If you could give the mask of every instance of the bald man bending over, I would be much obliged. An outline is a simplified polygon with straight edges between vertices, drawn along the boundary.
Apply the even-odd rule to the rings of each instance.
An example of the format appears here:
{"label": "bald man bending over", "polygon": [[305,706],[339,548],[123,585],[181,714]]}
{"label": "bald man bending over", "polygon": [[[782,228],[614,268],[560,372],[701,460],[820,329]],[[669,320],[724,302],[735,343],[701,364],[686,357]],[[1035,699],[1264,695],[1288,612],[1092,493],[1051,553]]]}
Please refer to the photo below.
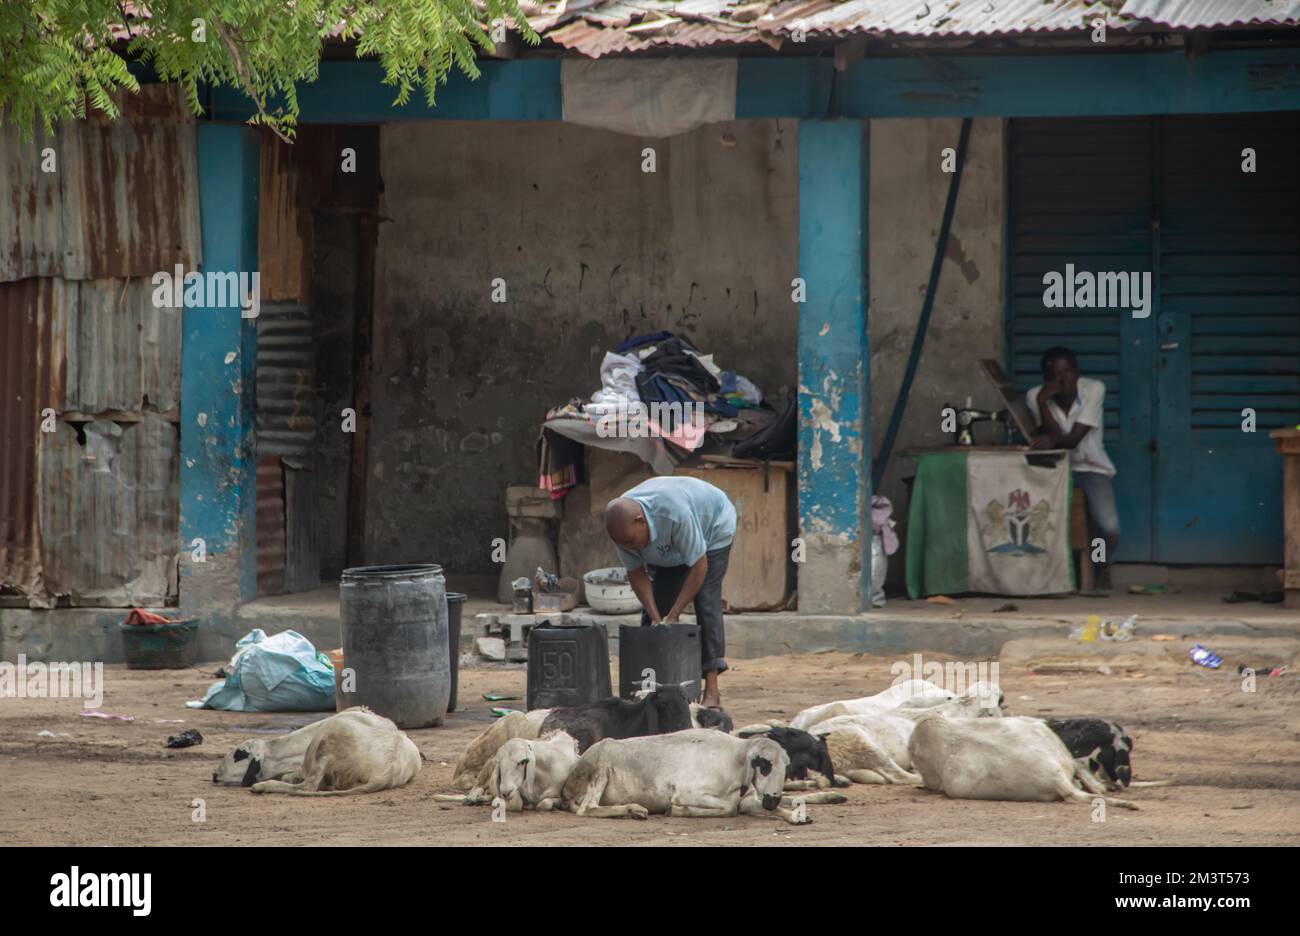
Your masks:
{"label": "bald man bending over", "polygon": [[736,511],[724,493],[713,485],[695,478],[666,476],[649,479],[608,503],[605,513],[606,530],[616,546],[620,560],[628,572],[629,582],[643,608],[641,625],[674,623],[693,600],[701,635],[702,671],[706,682],[702,702],[707,707],[721,707],[717,674],[727,669],[721,591],[736,526]]}

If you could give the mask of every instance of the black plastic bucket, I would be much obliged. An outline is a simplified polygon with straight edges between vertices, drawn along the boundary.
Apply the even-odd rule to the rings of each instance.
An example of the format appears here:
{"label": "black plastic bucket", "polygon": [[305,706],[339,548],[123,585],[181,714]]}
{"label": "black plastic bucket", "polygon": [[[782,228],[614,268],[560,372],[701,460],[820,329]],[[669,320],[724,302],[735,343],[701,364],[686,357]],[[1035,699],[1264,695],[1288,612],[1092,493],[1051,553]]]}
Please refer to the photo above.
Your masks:
{"label": "black plastic bucket", "polygon": [[526,703],[528,709],[582,705],[611,697],[608,637],[603,625],[556,627],[537,625],[529,630]]}
{"label": "black plastic bucket", "polygon": [[619,696],[629,700],[651,680],[658,685],[674,684],[681,687],[690,701],[698,701],[701,693],[702,668],[699,625],[693,624],[655,625],[621,625],[619,632]]}
{"label": "black plastic bucket", "polygon": [[447,712],[451,683],[448,641],[448,606],[441,566],[428,564],[350,568],[343,571],[340,582],[340,611],[343,649],[347,667],[355,673],[355,688],[346,701],[348,705],[362,705],[406,728],[420,728],[440,724]]}
{"label": "black plastic bucket", "polygon": [[450,671],[450,691],[447,711],[452,712],[456,710],[458,687],[458,667],[463,606],[467,599],[467,595],[463,593],[447,592]]}

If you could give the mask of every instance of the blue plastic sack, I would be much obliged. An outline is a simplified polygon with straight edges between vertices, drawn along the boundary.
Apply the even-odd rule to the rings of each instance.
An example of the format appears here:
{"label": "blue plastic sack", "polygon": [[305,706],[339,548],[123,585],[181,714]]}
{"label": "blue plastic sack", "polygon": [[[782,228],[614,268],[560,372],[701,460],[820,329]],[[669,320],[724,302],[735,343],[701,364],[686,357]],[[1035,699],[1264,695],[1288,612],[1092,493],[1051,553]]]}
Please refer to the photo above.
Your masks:
{"label": "blue plastic sack", "polygon": [[212,684],[203,700],[186,703],[189,707],[250,712],[331,711],[335,709],[335,687],[333,665],[325,654],[317,651],[311,642],[295,631],[288,630],[269,637],[260,629],[254,629],[236,643],[237,649],[228,666],[226,679]]}

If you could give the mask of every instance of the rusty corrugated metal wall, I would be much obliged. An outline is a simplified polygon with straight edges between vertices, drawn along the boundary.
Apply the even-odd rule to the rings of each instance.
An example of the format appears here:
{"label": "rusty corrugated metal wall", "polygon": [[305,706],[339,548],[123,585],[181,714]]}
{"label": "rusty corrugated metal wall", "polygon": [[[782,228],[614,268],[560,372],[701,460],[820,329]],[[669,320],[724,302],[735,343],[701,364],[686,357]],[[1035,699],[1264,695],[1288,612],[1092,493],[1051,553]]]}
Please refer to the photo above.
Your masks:
{"label": "rusty corrugated metal wall", "polygon": [[124,103],[125,120],[109,123],[98,119],[62,125],[54,135],[22,143],[11,126],[0,128],[0,415],[7,443],[0,451],[0,593],[32,606],[161,604],[175,597],[178,529],[178,426],[181,311],[153,306],[151,276],[158,271],[195,270],[201,261],[194,125],[176,88],[154,85]]}
{"label": "rusty corrugated metal wall", "polygon": [[321,553],[317,456],[318,389],[315,372],[316,349],[314,324],[308,305],[312,272],[314,209],[330,174],[339,171],[341,156],[331,128],[302,127],[292,148],[268,133],[262,137],[259,192],[259,264],[263,305],[258,324],[256,415],[259,489],[257,502],[258,594],[306,591],[319,585]]}
{"label": "rusty corrugated metal wall", "polygon": [[136,422],[104,420],[76,423],[59,420],[57,431],[40,435],[40,533],[43,574],[48,593],[66,597],[73,605],[122,607],[159,605],[176,592],[178,435],[174,424],[152,413],[142,413]]}
{"label": "rusty corrugated metal wall", "polygon": [[64,383],[64,357],[52,332],[55,316],[51,310],[63,302],[64,282],[51,279],[29,279],[14,283],[0,283],[0,373],[0,421],[7,444],[0,448],[0,593],[17,593],[37,606],[48,605],[42,576],[37,492],[38,446],[44,410],[57,408]]}
{"label": "rusty corrugated metal wall", "polygon": [[[318,586],[320,581],[320,528],[316,472],[317,414],[318,402],[315,369],[316,350],[312,320],[306,307],[295,303],[264,304],[258,319],[257,373],[257,444],[259,485],[257,507],[259,595],[301,591]],[[264,498],[262,484],[269,485]]]}
{"label": "rusty corrugated metal wall", "polygon": [[302,127],[295,145],[288,145],[271,134],[264,134],[261,141],[259,191],[259,265],[262,302],[280,301],[305,302],[309,293],[312,219],[310,201],[310,173],[304,164],[314,145],[313,138],[322,135],[308,127]]}
{"label": "rusty corrugated metal wall", "polygon": [[146,85],[139,94],[148,99],[132,108],[137,122],[91,120],[62,124],[52,138],[39,133],[24,143],[11,123],[0,129],[0,282],[34,277],[56,277],[79,280],[113,277],[147,277],[181,263],[187,270],[197,268],[201,260],[196,180],[198,175],[194,123],[176,89],[165,85]]}
{"label": "rusty corrugated metal wall", "polygon": [[285,580],[284,474],[279,455],[257,460],[256,539],[257,573],[257,595],[276,595],[284,592]]}

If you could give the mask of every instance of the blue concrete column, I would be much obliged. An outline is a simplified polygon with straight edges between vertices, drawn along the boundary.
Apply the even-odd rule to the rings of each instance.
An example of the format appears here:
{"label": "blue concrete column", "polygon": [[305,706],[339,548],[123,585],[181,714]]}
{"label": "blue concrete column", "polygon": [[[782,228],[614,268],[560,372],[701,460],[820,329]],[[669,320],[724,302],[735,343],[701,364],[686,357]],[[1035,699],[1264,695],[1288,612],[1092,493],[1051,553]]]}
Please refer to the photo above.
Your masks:
{"label": "blue concrete column", "polygon": [[[222,303],[218,295],[205,289],[203,297],[217,307],[187,305],[183,313],[180,424],[180,528],[182,540],[180,592],[182,610],[202,617],[207,633],[217,630],[230,634],[234,608],[256,595],[254,400],[256,353],[256,319],[243,316],[238,289]],[[196,125],[202,244],[202,273],[246,274],[242,281],[251,287],[258,262],[259,145],[255,131],[242,125],[202,124]],[[204,562],[194,561],[194,540],[203,540]]]}
{"label": "blue concrete column", "polygon": [[856,613],[868,608],[870,593],[870,434],[867,259],[869,164],[869,123],[857,120],[804,120],[799,123],[799,274],[806,287],[805,301],[798,306],[799,442],[798,483],[800,536],[804,546],[804,561],[797,566],[799,613]]}

